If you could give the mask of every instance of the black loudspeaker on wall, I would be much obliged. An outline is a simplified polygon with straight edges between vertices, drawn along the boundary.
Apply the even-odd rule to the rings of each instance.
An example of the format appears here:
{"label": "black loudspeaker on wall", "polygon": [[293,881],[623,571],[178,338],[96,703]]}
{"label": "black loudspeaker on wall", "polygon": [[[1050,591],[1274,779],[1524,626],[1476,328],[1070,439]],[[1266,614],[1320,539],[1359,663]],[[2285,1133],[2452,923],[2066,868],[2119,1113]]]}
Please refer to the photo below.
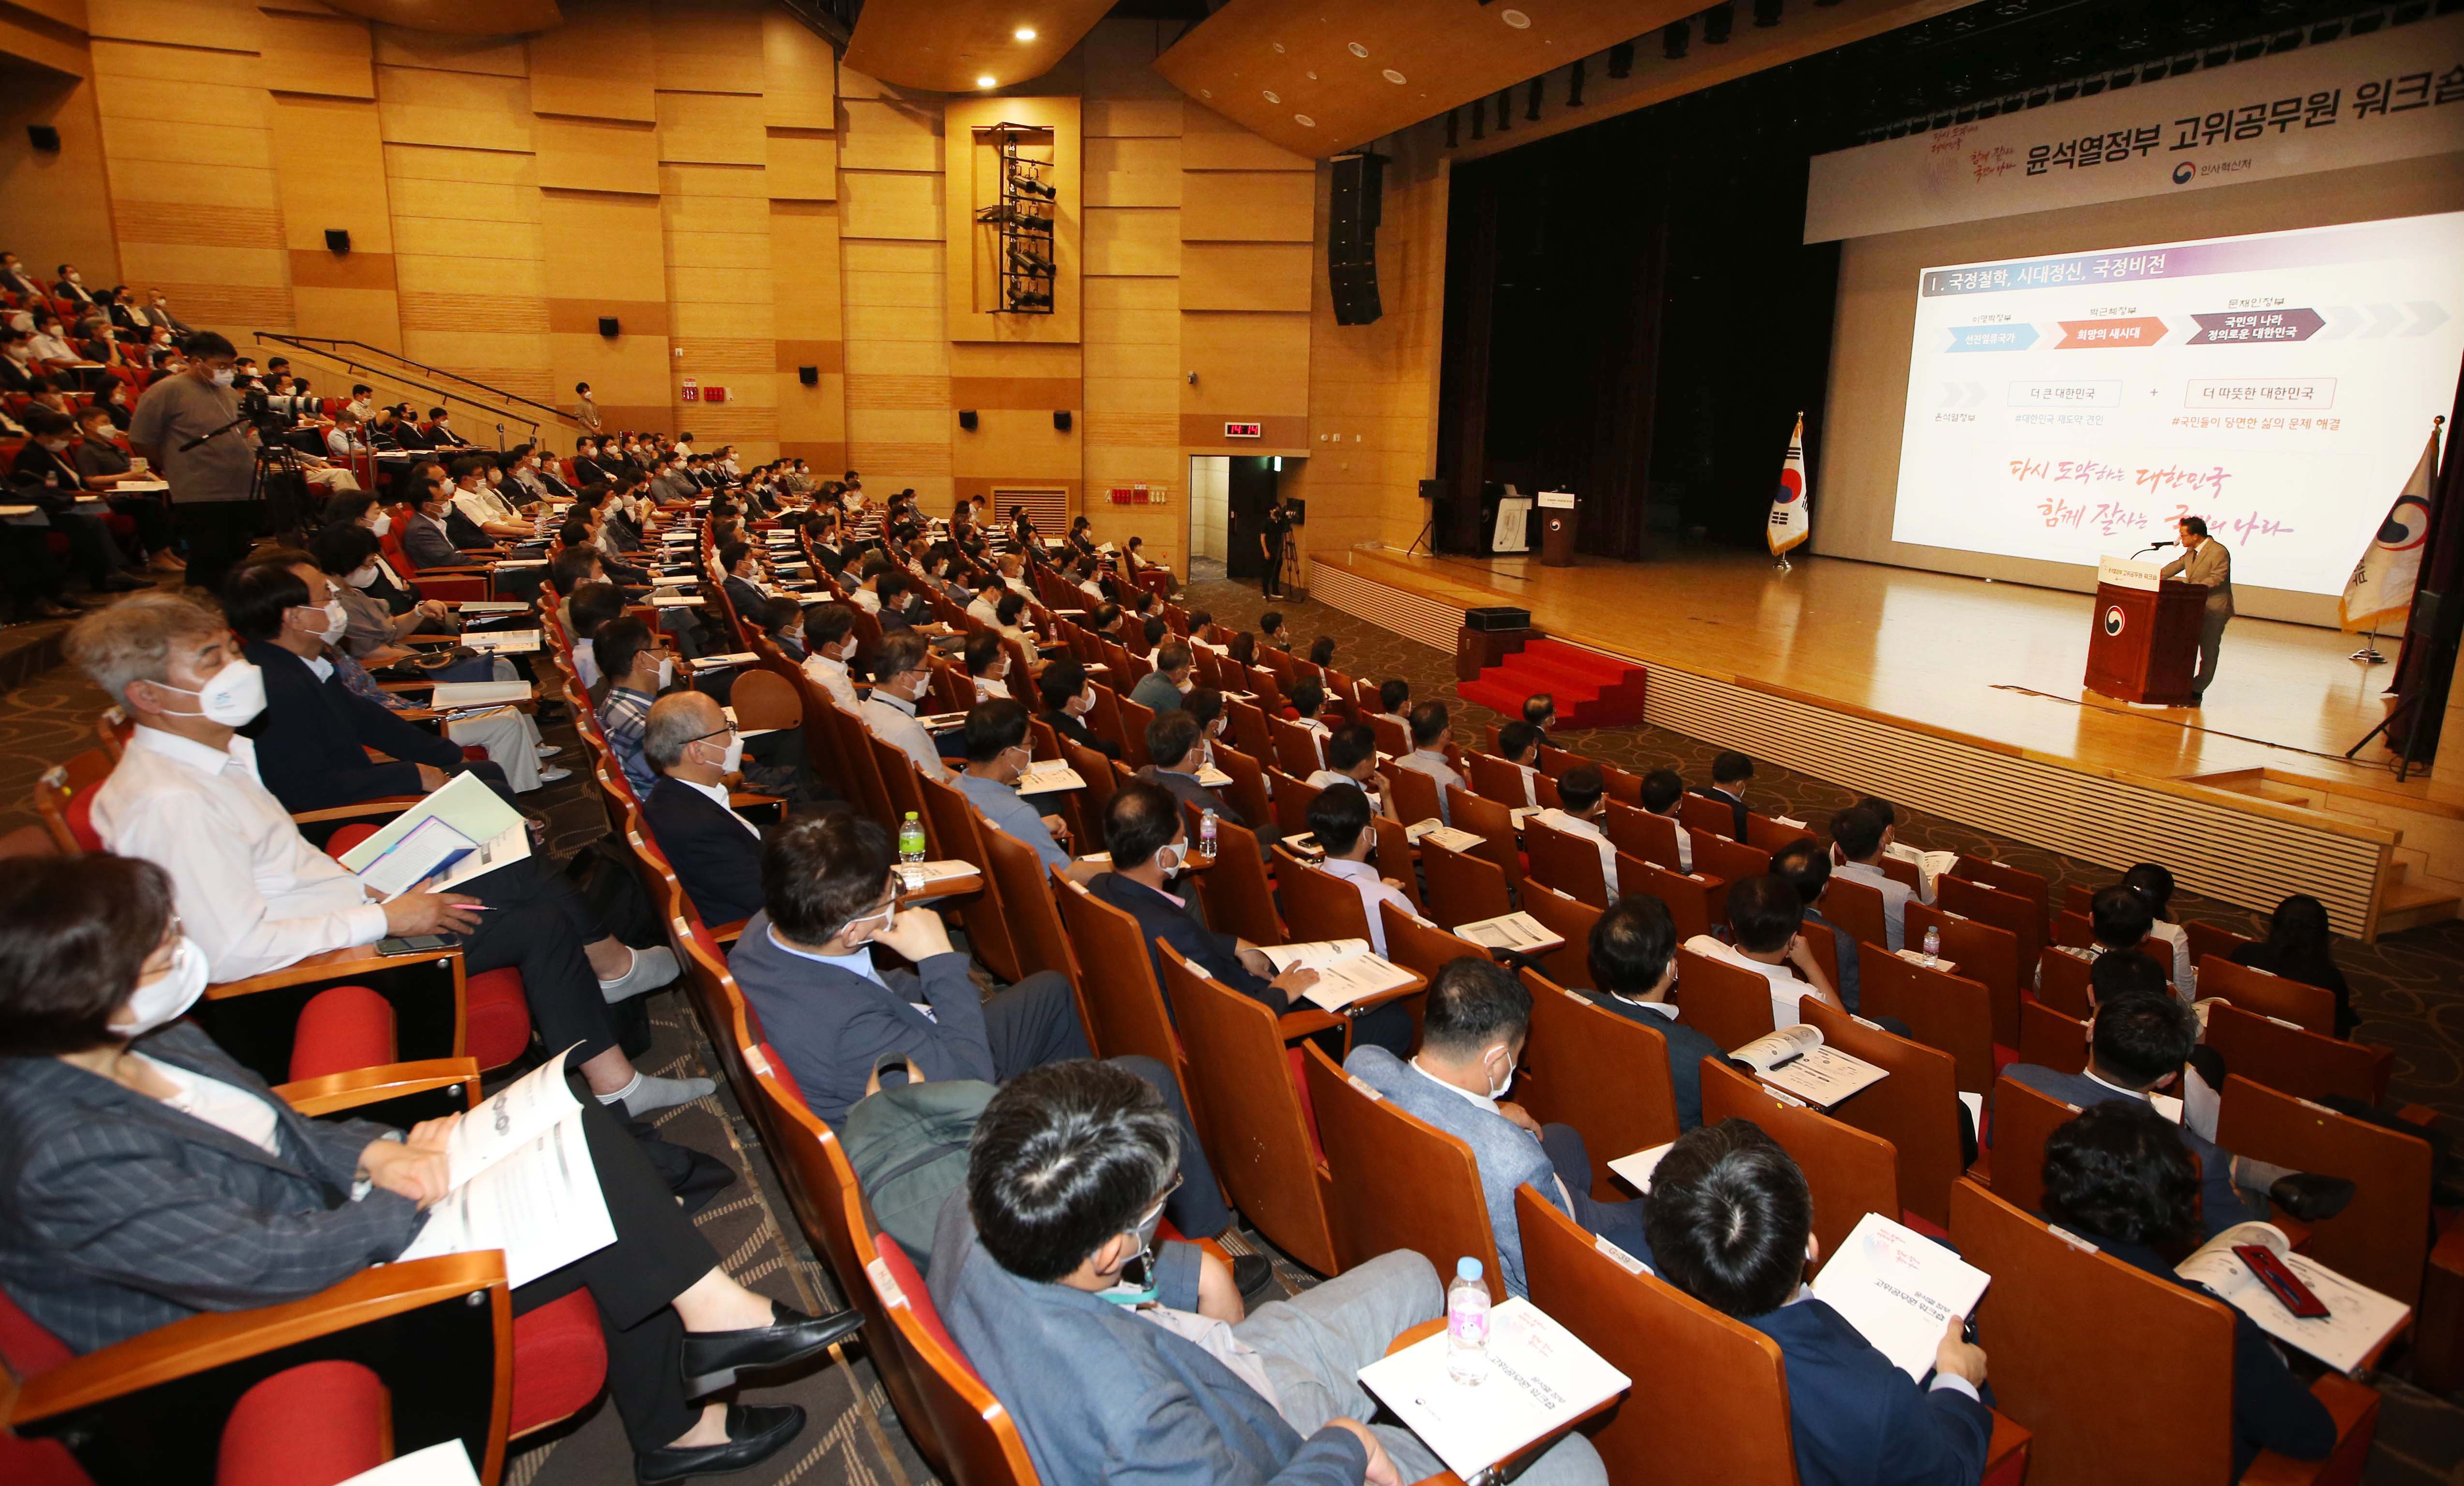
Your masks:
{"label": "black loudspeaker on wall", "polygon": [[1054,429],[1061,431],[1070,430],[1072,424],[1072,413],[1067,410],[1054,410],[1052,417]]}
{"label": "black loudspeaker on wall", "polygon": [[799,382],[807,387],[817,385],[819,377],[818,365],[800,365],[798,369]]}
{"label": "black loudspeaker on wall", "polygon": [[28,133],[31,145],[35,150],[48,153],[55,153],[61,149],[61,139],[55,127],[44,124],[28,124]]}
{"label": "black loudspeaker on wall", "polygon": [[1329,242],[1330,288],[1338,325],[1375,323],[1382,314],[1377,285],[1375,239],[1381,214],[1383,157],[1366,152],[1335,156],[1332,161],[1332,193]]}
{"label": "black loudspeaker on wall", "polygon": [[337,254],[347,254],[351,249],[350,235],[347,229],[330,229],[323,231],[326,248]]}
{"label": "black loudspeaker on wall", "polygon": [[978,426],[978,415],[975,409],[961,409],[958,413],[958,420],[960,428],[973,431]]}
{"label": "black loudspeaker on wall", "polygon": [[621,330],[620,319],[616,317],[599,317],[598,321],[598,332],[602,337],[613,339],[619,335]]}
{"label": "black loudspeaker on wall", "polygon": [[1446,482],[1435,479],[1425,479],[1419,482],[1419,494],[1423,500],[1434,501],[1443,498],[1446,492]]}

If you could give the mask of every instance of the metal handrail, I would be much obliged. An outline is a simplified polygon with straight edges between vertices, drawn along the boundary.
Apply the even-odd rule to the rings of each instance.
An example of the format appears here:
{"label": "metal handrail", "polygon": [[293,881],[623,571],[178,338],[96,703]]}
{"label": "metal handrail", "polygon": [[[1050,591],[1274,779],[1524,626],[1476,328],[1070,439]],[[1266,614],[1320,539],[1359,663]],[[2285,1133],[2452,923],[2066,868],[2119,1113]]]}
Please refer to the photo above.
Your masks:
{"label": "metal handrail", "polygon": [[433,394],[443,401],[458,400],[483,412],[529,426],[535,439],[544,420],[481,402],[466,393],[451,392],[400,373],[395,367],[376,362],[363,362],[331,348],[347,346],[483,390],[494,397],[539,410],[569,429],[580,426],[570,413],[446,369],[421,362],[401,354],[357,340],[262,331],[254,332],[256,340],[275,342],[339,361],[350,371],[371,373]]}

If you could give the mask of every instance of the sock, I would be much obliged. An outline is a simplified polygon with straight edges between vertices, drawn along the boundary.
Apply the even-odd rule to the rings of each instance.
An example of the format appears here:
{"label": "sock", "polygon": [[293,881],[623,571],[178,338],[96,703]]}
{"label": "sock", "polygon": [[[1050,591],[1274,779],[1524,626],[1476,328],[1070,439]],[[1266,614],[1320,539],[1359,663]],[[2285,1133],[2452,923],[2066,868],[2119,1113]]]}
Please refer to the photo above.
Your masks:
{"label": "sock", "polygon": [[639,954],[628,947],[628,958],[625,970],[616,976],[601,978],[599,983],[605,986],[620,983],[630,975],[639,961]]}
{"label": "sock", "polygon": [[616,1091],[598,1095],[599,1102],[606,1106],[620,1104],[627,1098],[641,1089],[645,1076],[637,1069],[627,1085]]}

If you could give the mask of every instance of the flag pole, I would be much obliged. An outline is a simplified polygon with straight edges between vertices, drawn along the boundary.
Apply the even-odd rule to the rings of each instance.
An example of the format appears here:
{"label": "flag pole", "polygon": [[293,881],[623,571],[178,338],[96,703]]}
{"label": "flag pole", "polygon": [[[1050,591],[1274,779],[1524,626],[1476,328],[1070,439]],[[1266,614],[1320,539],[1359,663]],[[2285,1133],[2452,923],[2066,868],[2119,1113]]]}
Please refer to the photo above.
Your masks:
{"label": "flag pole", "polygon": [[2376,629],[2374,622],[2364,646],[2351,654],[2348,659],[2354,662],[2371,666],[2387,664],[2387,659],[2375,648]]}

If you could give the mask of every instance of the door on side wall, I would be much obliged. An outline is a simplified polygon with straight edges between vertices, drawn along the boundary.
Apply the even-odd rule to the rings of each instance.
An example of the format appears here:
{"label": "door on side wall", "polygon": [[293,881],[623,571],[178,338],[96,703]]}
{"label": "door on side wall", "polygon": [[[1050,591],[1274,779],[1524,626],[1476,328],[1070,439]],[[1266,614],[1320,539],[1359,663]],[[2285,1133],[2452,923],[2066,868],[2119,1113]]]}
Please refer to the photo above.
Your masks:
{"label": "door on side wall", "polygon": [[[1255,580],[1262,576],[1265,561],[1261,544],[1265,525],[1265,514],[1276,495],[1279,478],[1273,458],[1265,456],[1223,456],[1228,467],[1227,495],[1229,550],[1225,564],[1228,579]],[[1295,581],[1287,572],[1286,581]]]}
{"label": "door on side wall", "polygon": [[1224,562],[1229,553],[1228,509],[1229,456],[1190,456],[1189,463],[1190,542],[1192,557]]}

